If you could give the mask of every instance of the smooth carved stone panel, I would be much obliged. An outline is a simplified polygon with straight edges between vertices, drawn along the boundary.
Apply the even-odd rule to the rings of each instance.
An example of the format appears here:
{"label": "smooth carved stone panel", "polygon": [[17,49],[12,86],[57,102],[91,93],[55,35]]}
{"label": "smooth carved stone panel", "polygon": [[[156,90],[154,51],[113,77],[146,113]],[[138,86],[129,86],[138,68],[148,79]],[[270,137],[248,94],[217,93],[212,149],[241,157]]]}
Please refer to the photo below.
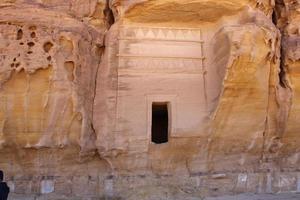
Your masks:
{"label": "smooth carved stone panel", "polygon": [[129,72],[139,73],[202,73],[203,61],[203,47],[202,34],[200,29],[188,29],[182,28],[182,29],[158,27],[122,27],[119,39],[119,68],[120,73],[131,73]]}

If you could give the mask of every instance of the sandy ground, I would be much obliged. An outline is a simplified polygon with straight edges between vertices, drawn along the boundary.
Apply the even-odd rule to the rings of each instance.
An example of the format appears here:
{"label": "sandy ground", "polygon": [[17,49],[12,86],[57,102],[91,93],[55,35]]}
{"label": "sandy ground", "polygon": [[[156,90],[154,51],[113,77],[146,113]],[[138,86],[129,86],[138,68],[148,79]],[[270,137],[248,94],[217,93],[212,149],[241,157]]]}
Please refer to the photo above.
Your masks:
{"label": "sandy ground", "polygon": [[262,194],[258,195],[250,194],[245,194],[234,196],[228,196],[212,198],[205,198],[205,200],[300,200],[300,193],[295,194],[297,193],[291,194],[292,193],[288,193],[284,194]]}

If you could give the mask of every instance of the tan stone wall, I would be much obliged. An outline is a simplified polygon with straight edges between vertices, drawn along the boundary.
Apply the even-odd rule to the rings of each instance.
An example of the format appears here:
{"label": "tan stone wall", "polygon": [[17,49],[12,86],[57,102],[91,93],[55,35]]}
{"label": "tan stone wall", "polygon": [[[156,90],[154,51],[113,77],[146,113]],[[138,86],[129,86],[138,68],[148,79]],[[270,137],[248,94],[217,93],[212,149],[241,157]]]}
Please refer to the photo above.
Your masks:
{"label": "tan stone wall", "polygon": [[[169,199],[184,199],[190,196],[197,197],[245,192],[267,193],[272,192],[299,191],[299,149],[297,133],[297,97],[298,23],[297,3],[293,1],[243,0],[191,0],[187,1],[175,0],[92,0],[88,1],[78,0],[59,1],[55,0],[0,0],[0,168],[5,171],[13,193],[11,199],[81,199],[119,198],[124,199],[146,199],[167,194]],[[151,102],[169,102],[169,143],[159,144],[151,143]]]}

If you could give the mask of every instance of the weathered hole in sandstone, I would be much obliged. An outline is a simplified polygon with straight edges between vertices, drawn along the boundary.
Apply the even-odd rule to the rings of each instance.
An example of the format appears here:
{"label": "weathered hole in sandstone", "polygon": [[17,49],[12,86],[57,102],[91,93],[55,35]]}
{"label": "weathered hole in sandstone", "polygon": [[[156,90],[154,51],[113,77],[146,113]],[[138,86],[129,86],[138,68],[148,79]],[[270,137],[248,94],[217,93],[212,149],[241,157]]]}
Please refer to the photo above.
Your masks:
{"label": "weathered hole in sandstone", "polygon": [[32,51],[28,51],[27,54],[32,54],[33,52]]}
{"label": "weathered hole in sandstone", "polygon": [[158,102],[152,104],[152,119],[151,134],[151,138],[153,143],[158,144],[167,143],[168,141],[169,118],[168,115],[168,103],[164,102]]}
{"label": "weathered hole in sandstone", "polygon": [[75,65],[73,61],[66,61],[64,64],[64,66],[67,72],[67,76],[69,81],[73,81],[74,80],[74,76],[73,73]]}
{"label": "weathered hole in sandstone", "polygon": [[50,56],[48,56],[47,59],[49,61],[51,61],[52,57]]}
{"label": "weathered hole in sandstone", "polygon": [[30,36],[32,37],[30,38],[35,38],[36,37],[36,33],[34,32],[32,32]]}
{"label": "weathered hole in sandstone", "polygon": [[50,51],[53,46],[54,45],[50,42],[46,42],[43,46],[44,51],[47,53]]}
{"label": "weathered hole in sandstone", "polygon": [[23,37],[23,32],[20,28],[17,32],[17,40],[21,40]]}
{"label": "weathered hole in sandstone", "polygon": [[33,42],[29,42],[26,44],[30,47],[32,47],[36,44]]}

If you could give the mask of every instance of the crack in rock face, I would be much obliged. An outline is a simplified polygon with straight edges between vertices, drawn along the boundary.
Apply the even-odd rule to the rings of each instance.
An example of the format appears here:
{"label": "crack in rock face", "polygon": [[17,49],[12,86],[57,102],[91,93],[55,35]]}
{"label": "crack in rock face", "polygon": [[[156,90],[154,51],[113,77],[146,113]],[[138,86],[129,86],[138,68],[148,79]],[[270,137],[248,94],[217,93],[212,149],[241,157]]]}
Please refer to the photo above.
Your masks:
{"label": "crack in rock face", "polygon": [[61,199],[165,199],[179,200],[240,193],[268,193],[300,191],[298,119],[300,99],[299,63],[299,2],[294,0],[141,0],[0,0],[0,169],[4,170],[11,190],[12,199],[34,198]]}

